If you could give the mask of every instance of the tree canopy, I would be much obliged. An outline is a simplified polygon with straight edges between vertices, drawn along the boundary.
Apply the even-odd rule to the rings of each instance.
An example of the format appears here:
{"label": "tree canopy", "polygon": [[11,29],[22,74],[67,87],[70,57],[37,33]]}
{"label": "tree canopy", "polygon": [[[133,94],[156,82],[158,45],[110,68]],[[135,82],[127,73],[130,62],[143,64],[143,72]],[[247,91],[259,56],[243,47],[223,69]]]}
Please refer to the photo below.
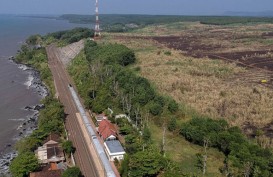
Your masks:
{"label": "tree canopy", "polygon": [[14,159],[11,163],[10,167],[10,171],[13,177],[28,177],[29,173],[34,171],[38,169],[39,167],[38,160],[35,156],[34,153],[30,152],[22,152],[24,153],[20,153],[17,158]]}

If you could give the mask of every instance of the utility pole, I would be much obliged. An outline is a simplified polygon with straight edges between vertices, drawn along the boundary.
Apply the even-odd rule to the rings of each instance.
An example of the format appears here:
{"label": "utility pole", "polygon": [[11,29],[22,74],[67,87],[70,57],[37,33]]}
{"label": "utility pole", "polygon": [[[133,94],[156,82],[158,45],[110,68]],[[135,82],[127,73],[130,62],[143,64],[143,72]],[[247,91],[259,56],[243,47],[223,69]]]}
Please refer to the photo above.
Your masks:
{"label": "utility pole", "polygon": [[99,14],[99,5],[98,0],[96,0],[96,10],[95,8],[96,18],[95,31],[94,38],[97,38],[101,36],[100,29]]}

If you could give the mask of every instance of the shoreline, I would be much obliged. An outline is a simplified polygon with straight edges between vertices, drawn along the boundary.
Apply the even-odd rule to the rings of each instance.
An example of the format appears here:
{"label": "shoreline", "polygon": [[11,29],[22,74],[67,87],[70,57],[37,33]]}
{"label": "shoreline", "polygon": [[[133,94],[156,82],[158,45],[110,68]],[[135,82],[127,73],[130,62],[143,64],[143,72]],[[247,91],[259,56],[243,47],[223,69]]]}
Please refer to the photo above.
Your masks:
{"label": "shoreline", "polygon": [[[21,109],[25,110],[30,112],[30,115],[21,119],[15,120],[12,121],[19,121],[20,123],[15,131],[17,133],[11,137],[10,138],[9,143],[5,144],[3,149],[0,149],[0,175],[9,175],[9,166],[11,161],[18,155],[15,149],[15,144],[20,140],[30,135],[33,131],[37,129],[39,111],[44,108],[44,104],[39,104],[35,105],[27,105]],[[14,57],[10,57],[6,59],[17,65],[17,67],[27,73],[28,73],[28,78],[24,83],[28,90],[29,89],[30,89],[35,93],[42,99],[49,95],[49,92],[47,86],[42,82],[39,71],[35,70],[33,67],[20,63],[16,62]]]}

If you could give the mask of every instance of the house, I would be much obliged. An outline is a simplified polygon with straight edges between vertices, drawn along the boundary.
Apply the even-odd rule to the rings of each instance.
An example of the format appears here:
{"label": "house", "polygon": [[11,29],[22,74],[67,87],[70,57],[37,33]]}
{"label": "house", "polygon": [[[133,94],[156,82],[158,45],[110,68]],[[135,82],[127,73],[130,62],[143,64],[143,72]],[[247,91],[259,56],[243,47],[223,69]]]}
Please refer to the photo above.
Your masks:
{"label": "house", "polygon": [[65,159],[64,153],[62,148],[57,141],[50,140],[43,145],[44,146],[38,147],[38,148],[35,152],[36,156],[37,156],[40,163],[43,164],[54,163],[63,162]]}
{"label": "house", "polygon": [[116,160],[115,159],[119,160],[123,160],[124,158],[125,151],[124,150],[121,144],[118,140],[113,140],[111,141],[106,141],[104,142],[105,150],[109,160],[112,161]]}
{"label": "house", "polygon": [[61,170],[49,170],[51,171],[46,171],[34,172],[30,173],[29,177],[60,177],[62,176],[62,172],[64,171]]}
{"label": "house", "polygon": [[117,131],[115,127],[109,120],[105,119],[103,120],[99,123],[98,132],[101,137],[102,137],[104,141],[113,140],[115,140],[116,139],[118,135],[117,136]]}
{"label": "house", "polygon": [[36,172],[34,172],[30,173],[29,177],[60,177],[62,176],[62,172],[65,170],[58,168],[58,164],[56,163],[51,163],[42,168],[42,171]]}
{"label": "house", "polygon": [[99,123],[103,120],[108,119],[106,115],[104,114],[99,114],[95,116],[97,123]]}
{"label": "house", "polygon": [[56,142],[61,142],[61,139],[59,135],[54,133],[51,133],[46,139],[43,143],[44,144],[49,141],[52,140]]}

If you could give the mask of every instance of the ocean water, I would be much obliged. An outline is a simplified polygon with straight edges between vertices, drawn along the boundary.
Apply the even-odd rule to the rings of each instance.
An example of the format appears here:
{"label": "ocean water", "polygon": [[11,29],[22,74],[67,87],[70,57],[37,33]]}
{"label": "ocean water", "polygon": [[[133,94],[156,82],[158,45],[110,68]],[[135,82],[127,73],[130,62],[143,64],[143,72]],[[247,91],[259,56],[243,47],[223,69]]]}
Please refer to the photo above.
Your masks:
{"label": "ocean water", "polygon": [[30,74],[30,72],[25,71],[21,65],[21,67],[7,59],[11,56],[14,56],[27,37],[33,34],[44,34],[51,32],[79,27],[88,27],[87,25],[73,24],[69,23],[66,21],[52,19],[23,17],[8,15],[0,15],[0,152],[4,150],[8,145],[14,143],[18,128],[25,120],[33,114],[33,112],[23,109],[27,106],[36,106],[42,98],[36,91],[28,86],[33,78]]}

